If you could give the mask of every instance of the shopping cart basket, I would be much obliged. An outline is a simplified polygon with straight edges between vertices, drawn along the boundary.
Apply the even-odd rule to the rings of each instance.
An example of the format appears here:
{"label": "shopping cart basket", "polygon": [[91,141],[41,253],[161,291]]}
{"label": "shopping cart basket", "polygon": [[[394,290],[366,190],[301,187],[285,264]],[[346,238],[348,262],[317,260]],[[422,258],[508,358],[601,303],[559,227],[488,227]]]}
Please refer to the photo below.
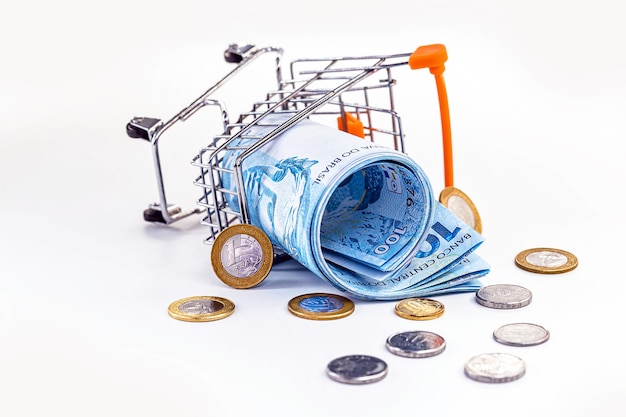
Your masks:
{"label": "shopping cart basket", "polygon": [[[286,71],[282,61],[283,49],[272,47],[239,46],[233,43],[224,53],[225,61],[236,63],[236,67],[198,98],[168,121],[146,117],[135,117],[126,126],[129,137],[145,139],[151,143],[160,202],[151,204],[144,212],[145,221],[169,224],[194,214],[202,214],[202,224],[208,226],[209,234],[204,243],[212,244],[212,259],[216,268],[221,269],[219,251],[224,242],[219,245],[215,244],[221,233],[235,225],[249,225],[242,233],[253,241],[264,240],[263,232],[254,229],[250,222],[249,209],[244,193],[242,164],[248,157],[304,119],[316,120],[325,124],[334,124],[337,128],[371,141],[383,144],[401,152],[405,152],[401,119],[394,106],[394,89],[396,82],[392,74],[395,68],[408,66],[412,69],[429,68],[436,79],[442,126],[445,187],[440,196],[440,200],[461,197],[472,210],[474,226],[480,233],[481,224],[478,214],[469,198],[454,187],[450,123],[446,92],[443,76],[447,54],[445,46],[440,44],[421,46],[411,53],[349,57],[299,59],[290,62]],[[193,158],[192,164],[201,170],[194,182],[202,191],[195,208],[185,210],[167,201],[158,146],[163,133],[179,121],[184,121],[204,106],[218,106],[222,114],[223,130]],[[210,98],[215,92],[258,57],[268,53],[275,54],[276,88],[267,92],[264,98],[253,103],[249,110],[238,115],[232,123],[221,101]],[[252,256],[256,269],[251,280],[234,280],[240,288],[255,286],[266,276],[273,263],[288,258],[280,248],[273,246],[270,254],[266,242]],[[225,167],[225,155],[238,155],[233,163]],[[250,134],[254,127],[263,127],[263,134]]]}

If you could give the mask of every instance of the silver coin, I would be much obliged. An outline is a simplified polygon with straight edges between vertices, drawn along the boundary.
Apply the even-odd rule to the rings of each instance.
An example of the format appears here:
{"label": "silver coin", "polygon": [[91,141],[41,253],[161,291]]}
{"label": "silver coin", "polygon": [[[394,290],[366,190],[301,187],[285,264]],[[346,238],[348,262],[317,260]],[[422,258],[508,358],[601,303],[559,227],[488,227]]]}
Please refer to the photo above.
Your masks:
{"label": "silver coin", "polygon": [[340,295],[323,293],[311,293],[298,296],[291,299],[288,304],[288,308],[291,313],[302,318],[314,320],[330,320],[343,318],[348,316],[353,313],[355,306],[353,301]]}
{"label": "silver coin", "polygon": [[498,309],[510,309],[519,308],[529,305],[532,299],[532,292],[522,286],[507,284],[495,284],[480,288],[476,294],[476,301],[480,304],[486,307]]}
{"label": "silver coin", "polygon": [[471,358],[465,363],[464,370],[467,377],[480,382],[497,383],[501,383],[513,381],[519,379],[525,374],[526,368],[524,361],[519,357],[506,353],[484,353]]}
{"label": "silver coin", "polygon": [[501,344],[513,346],[534,346],[545,342],[549,339],[550,335],[549,331],[543,327],[535,324],[527,323],[512,323],[510,324],[504,325],[496,329],[493,334],[494,339]]}
{"label": "silver coin", "polygon": [[349,355],[341,357],[335,359],[328,364],[326,370],[329,377],[338,382],[350,384],[364,384],[376,382],[384,378],[387,374],[388,368],[386,362],[378,358],[366,355]]}
{"label": "silver coin", "polygon": [[409,331],[396,333],[388,337],[386,344],[387,348],[390,352],[403,357],[423,358],[437,355],[441,353],[445,350],[446,344],[444,338],[435,333],[424,331]]}

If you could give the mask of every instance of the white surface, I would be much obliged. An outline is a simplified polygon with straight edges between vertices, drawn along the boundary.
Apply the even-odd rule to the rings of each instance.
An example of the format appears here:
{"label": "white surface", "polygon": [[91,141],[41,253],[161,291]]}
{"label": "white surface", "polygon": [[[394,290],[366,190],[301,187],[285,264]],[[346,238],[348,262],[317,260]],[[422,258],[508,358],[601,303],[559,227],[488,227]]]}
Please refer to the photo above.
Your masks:
{"label": "white surface", "polygon": [[[0,280],[0,416],[127,416],[214,415],[387,416],[392,415],[623,416],[626,390],[623,331],[624,269],[621,256],[625,231],[620,192],[625,173],[626,60],[622,41],[626,39],[619,2],[388,1],[359,3],[356,11],[345,2],[316,2],[296,12],[294,2],[100,2],[63,1],[15,3],[4,8],[0,33],[2,40],[0,154]],[[144,223],[140,212],[157,198],[149,144],[125,137],[125,124],[136,114],[167,119],[191,102],[230,69],[220,58],[224,47],[232,41],[283,46],[286,58],[408,52],[423,44],[444,43],[450,55],[445,74],[451,106],[456,185],[470,195],[481,213],[486,241],[478,253],[493,266],[483,284],[512,283],[526,286],[535,294],[530,306],[512,311],[489,310],[475,303],[473,293],[440,297],[447,312],[434,321],[412,322],[394,315],[394,302],[356,302],[356,312],[343,320],[319,322],[300,319],[287,312],[287,300],[306,292],[333,290],[324,282],[291,262],[276,267],[260,288],[238,291],[224,286],[211,271],[205,228],[195,218],[165,228]],[[439,123],[434,81],[428,72],[420,72],[398,89],[409,153],[426,170],[437,193],[443,185]],[[515,353],[527,362],[527,374],[516,382],[493,385],[472,381],[463,375],[463,363],[473,355],[492,351]],[[328,361],[351,352],[376,355],[389,363],[389,376],[374,385],[352,386],[332,382],[323,372]],[[201,324],[180,322],[167,317],[167,305],[190,295],[220,295],[236,302],[236,312],[225,320]],[[537,275],[517,269],[512,261],[518,252],[539,245],[573,251],[581,263],[575,271],[560,275]],[[383,342],[393,332],[419,329],[435,331],[449,343],[445,353],[428,359],[406,359],[387,352]],[[496,326],[517,321],[535,322],[551,330],[551,339],[541,346],[518,348],[496,344],[491,335]],[[180,169],[187,182],[196,174],[188,162],[209,133],[182,154]],[[246,84],[236,85],[244,105],[258,98],[246,96]],[[194,206],[191,199],[177,203]]]}

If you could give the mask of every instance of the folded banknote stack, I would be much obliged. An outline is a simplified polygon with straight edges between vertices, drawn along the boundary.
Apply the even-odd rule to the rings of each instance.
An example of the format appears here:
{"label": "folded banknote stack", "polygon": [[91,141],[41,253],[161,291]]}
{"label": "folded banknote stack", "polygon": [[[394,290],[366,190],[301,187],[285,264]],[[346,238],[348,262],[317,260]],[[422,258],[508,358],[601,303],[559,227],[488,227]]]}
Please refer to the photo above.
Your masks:
{"label": "folded banknote stack", "polygon": [[[372,300],[397,300],[410,297],[421,297],[460,292],[475,292],[481,287],[479,279],[489,272],[489,265],[474,252],[484,240],[482,236],[435,199],[430,182],[420,166],[406,154],[313,121],[305,118],[242,160],[243,193],[237,193],[237,182],[228,176],[223,177],[224,187],[234,192],[227,196],[229,207],[239,207],[238,195],[244,196],[249,212],[250,223],[264,231],[274,245],[336,288],[357,298]],[[224,166],[232,167],[248,137],[260,137],[270,128],[259,124],[244,132],[224,158]],[[268,121],[280,122],[281,114],[270,115]]]}

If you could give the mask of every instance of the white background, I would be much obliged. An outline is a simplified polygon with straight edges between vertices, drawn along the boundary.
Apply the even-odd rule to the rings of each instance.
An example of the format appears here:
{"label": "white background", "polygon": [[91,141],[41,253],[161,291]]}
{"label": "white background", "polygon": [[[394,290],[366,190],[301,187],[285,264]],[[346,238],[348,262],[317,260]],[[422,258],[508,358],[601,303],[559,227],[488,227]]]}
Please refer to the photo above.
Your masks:
{"label": "white background", "polygon": [[[626,416],[623,342],[624,296],[623,237],[626,231],[620,194],[625,174],[626,57],[622,7],[618,1],[476,1],[294,2],[274,0],[261,2],[157,1],[99,2],[62,0],[5,4],[0,19],[2,61],[0,72],[0,414],[4,416],[64,415],[69,416],[271,415],[381,416],[386,415]],[[314,322],[290,315],[286,302],[303,293],[333,290],[328,284],[291,261],[277,266],[260,287],[235,291],[218,280],[210,267],[210,247],[201,243],[208,233],[197,217],[163,228],[143,222],[141,212],[157,198],[149,143],[127,138],[124,125],[135,115],[170,119],[231,69],[220,56],[231,41],[284,47],[286,60],[308,57],[410,52],[422,44],[444,43],[449,53],[445,75],[450,101],[455,163],[455,184],[470,195],[481,214],[486,241],[478,252],[492,267],[483,284],[508,283],[523,285],[534,293],[529,307],[503,311],[481,307],[470,293],[437,297],[447,309],[437,320],[419,322],[402,319],[393,313],[394,302],[357,302],[354,314],[338,321]],[[435,81],[427,71],[417,71],[398,81],[398,108],[403,118],[409,154],[426,170],[437,194],[444,185]],[[464,377],[462,364],[473,355],[494,351],[513,353],[525,359],[528,371],[521,380],[505,384],[483,384]],[[352,386],[334,382],[325,375],[326,364],[336,357],[355,353],[375,355],[389,363],[389,375],[375,384]],[[194,295],[218,295],[235,301],[237,311],[226,319],[208,323],[188,323],[170,319],[166,309],[172,301]],[[445,353],[429,359],[404,359],[385,351],[384,340],[393,332],[422,329],[437,332],[448,341]],[[517,268],[512,260],[519,251],[539,245],[569,250],[579,258],[578,269],[562,275],[536,275]],[[184,173],[181,185],[170,182],[173,202],[193,207],[196,195],[174,198],[197,174],[188,162],[212,134],[188,135],[162,152],[182,157],[166,174]],[[517,321],[535,322],[551,330],[549,342],[523,349],[496,344],[491,335],[496,326]],[[235,97],[227,105],[247,104],[260,97],[248,95],[254,84],[243,80],[234,86]],[[213,120],[209,111],[197,120]]]}

